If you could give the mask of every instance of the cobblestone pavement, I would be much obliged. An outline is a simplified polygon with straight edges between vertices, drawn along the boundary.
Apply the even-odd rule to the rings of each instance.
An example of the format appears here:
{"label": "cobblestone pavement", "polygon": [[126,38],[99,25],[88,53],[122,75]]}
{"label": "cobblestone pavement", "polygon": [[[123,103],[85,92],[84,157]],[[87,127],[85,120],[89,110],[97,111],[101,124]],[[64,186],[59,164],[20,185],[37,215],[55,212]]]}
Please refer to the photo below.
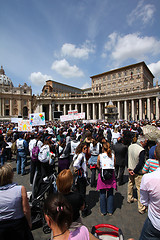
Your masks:
{"label": "cobblestone pavement", "polygon": [[[104,223],[113,225],[121,229],[123,233],[124,239],[133,238],[136,240],[139,238],[143,224],[148,214],[146,213],[142,215],[138,213],[137,207],[137,203],[127,204],[127,184],[128,178],[127,171],[125,171],[125,175],[124,177],[125,181],[124,185],[118,187],[117,191],[114,192],[114,202],[115,210],[113,216],[101,216],[99,208],[99,194],[96,190],[96,188],[92,188],[89,186],[87,186],[87,201],[91,210],[91,214],[85,218],[82,218],[83,223],[87,226],[89,230],[95,225]],[[31,187],[29,183],[29,170],[30,168],[29,160],[28,158],[26,169],[28,172],[25,176],[17,175],[16,170],[16,163],[14,159],[11,162],[15,172],[14,181],[25,186],[27,191],[31,191]],[[35,240],[47,240],[50,238],[50,234],[44,234],[41,227],[38,229],[32,231]]]}

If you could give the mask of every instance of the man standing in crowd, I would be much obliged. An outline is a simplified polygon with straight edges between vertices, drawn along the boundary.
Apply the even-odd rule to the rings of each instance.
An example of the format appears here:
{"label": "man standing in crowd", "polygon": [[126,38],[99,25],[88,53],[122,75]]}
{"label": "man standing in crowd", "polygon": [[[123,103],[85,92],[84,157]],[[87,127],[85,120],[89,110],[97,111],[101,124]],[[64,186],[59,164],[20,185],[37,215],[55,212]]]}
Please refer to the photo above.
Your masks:
{"label": "man standing in crowd", "polygon": [[129,173],[128,192],[128,198],[127,202],[130,203],[137,201],[137,199],[134,198],[133,193],[133,189],[134,185],[136,185],[138,198],[138,209],[139,213],[141,214],[145,213],[145,206],[142,205],[140,201],[140,187],[142,176],[142,169],[145,162],[145,152],[144,148],[146,145],[147,141],[145,137],[143,136],[139,136],[137,142],[133,144],[131,144],[128,148],[128,169]]}
{"label": "man standing in crowd", "polygon": [[25,169],[26,160],[27,154],[26,155],[27,151],[28,145],[26,140],[24,139],[23,138],[23,133],[20,133],[19,135],[19,139],[16,140],[17,152],[17,174],[20,174],[20,172],[22,176],[26,174]]}
{"label": "man standing in crowd", "polygon": [[[148,207],[148,216],[145,222],[141,233],[140,240],[146,239],[148,240],[152,239],[156,240],[160,239],[160,165],[156,170],[149,174],[145,174],[142,179],[140,189],[140,198],[141,202],[144,206]],[[157,160],[159,161],[159,166],[160,164],[160,142],[157,146],[155,151]]]}
{"label": "man standing in crowd", "polygon": [[[115,157],[116,161],[115,166],[115,176],[116,178],[119,182],[119,186],[124,184],[123,177],[125,168],[125,164],[127,156],[128,147],[123,144],[122,139],[123,138],[119,138],[118,137],[117,142],[114,146],[113,144],[113,149],[115,153]],[[118,179],[118,174],[119,176],[119,181]]]}

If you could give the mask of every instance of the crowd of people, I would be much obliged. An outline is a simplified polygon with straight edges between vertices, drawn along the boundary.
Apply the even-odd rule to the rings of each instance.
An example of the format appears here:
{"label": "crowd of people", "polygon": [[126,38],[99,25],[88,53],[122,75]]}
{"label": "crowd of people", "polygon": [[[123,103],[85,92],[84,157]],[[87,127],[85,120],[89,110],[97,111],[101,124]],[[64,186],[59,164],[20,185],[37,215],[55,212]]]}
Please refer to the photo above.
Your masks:
{"label": "crowd of people", "polygon": [[[18,186],[12,182],[13,178],[13,171],[11,167],[8,163],[11,159],[12,155],[16,156],[16,168],[17,174],[23,176],[30,173],[30,185],[32,186],[36,170],[42,178],[49,177],[55,169],[54,163],[56,158],[58,161],[58,168],[57,187],[59,194],[53,195],[48,198],[44,205],[44,210],[46,222],[52,230],[52,238],[59,237],[59,239],[90,239],[94,238],[83,225],[80,215],[84,218],[91,213],[86,200],[86,189],[89,184],[99,192],[100,200],[100,211],[102,216],[106,215],[111,216],[114,214],[114,192],[118,186],[125,184],[124,173],[126,167],[128,170],[128,181],[127,202],[130,204],[134,202],[138,202],[138,212],[143,215],[148,209],[148,216],[141,233],[140,239],[160,239],[159,219],[160,205],[159,206],[160,196],[159,182],[160,140],[149,141],[143,133],[143,127],[148,124],[153,125],[160,130],[160,122],[135,122],[117,121],[113,123],[102,122],[88,123],[84,123],[80,121],[73,122],[49,122],[44,126],[35,126],[30,133],[18,132],[17,125],[13,123],[1,123],[0,128],[0,157],[1,161],[0,174],[0,223],[0,239],[10,239],[5,237],[6,229],[14,225],[13,229],[16,229],[21,239],[33,239],[32,233],[29,230],[31,226],[30,212],[26,192],[25,186]],[[27,237],[21,236],[24,231],[17,226],[23,225],[24,221],[27,226]],[[30,171],[26,172],[26,165],[27,159],[30,159]],[[133,192],[135,184],[137,191],[137,198],[135,198]],[[4,201],[6,197],[8,202]]]}

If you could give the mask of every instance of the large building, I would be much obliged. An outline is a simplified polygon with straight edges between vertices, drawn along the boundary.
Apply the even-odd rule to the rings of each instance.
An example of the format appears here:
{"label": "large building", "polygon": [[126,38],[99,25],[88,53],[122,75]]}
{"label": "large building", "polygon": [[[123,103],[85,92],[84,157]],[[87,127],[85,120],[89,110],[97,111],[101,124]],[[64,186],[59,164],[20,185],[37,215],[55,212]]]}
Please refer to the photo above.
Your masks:
{"label": "large building", "polygon": [[69,110],[78,110],[78,112],[85,112],[86,119],[105,119],[106,107],[111,100],[118,110],[118,119],[132,120],[153,119],[159,119],[159,106],[160,88],[157,81],[154,87],[153,82],[154,76],[143,61],[138,63],[134,64],[92,76],[91,75],[92,84],[91,88],[84,90],[50,80],[48,80],[44,86],[40,95],[32,96],[32,89],[25,84],[15,88],[12,82],[6,75],[2,67],[0,71],[0,119],[7,119],[10,117],[16,117],[20,116],[25,117],[29,117],[29,113],[34,112],[45,112],[46,120],[54,120],[54,112],[62,111],[64,115],[67,115]]}
{"label": "large building", "polygon": [[14,87],[12,82],[10,78],[6,76],[5,72],[2,66],[1,65],[0,74],[0,120],[9,120],[12,118],[19,117],[28,118],[29,114],[33,111],[32,108],[32,89],[25,82],[24,85],[19,85],[18,87]]}
{"label": "large building", "polygon": [[48,120],[53,120],[53,111],[62,111],[65,116],[69,112],[67,111],[76,109],[80,112],[86,112],[86,119],[105,119],[106,107],[110,100],[112,101],[114,105],[118,108],[118,119],[132,120],[153,119],[159,119],[159,97],[160,89],[158,85],[158,81],[156,82],[156,86],[153,86],[153,82],[154,76],[143,61],[138,63],[134,64],[113,70],[92,76],[91,75],[92,85],[91,90],[82,92],[82,93],[67,94],[55,96],[51,94],[46,94],[45,97],[43,91],[37,98],[37,105],[36,112],[45,111]]}
{"label": "large building", "polygon": [[150,88],[153,88],[153,79],[154,77],[144,62],[140,62],[140,63],[135,64],[124,67],[99,74],[91,77],[92,81],[92,92],[96,93],[101,92],[99,93],[115,94],[123,92],[130,92],[136,90],[142,90]]}

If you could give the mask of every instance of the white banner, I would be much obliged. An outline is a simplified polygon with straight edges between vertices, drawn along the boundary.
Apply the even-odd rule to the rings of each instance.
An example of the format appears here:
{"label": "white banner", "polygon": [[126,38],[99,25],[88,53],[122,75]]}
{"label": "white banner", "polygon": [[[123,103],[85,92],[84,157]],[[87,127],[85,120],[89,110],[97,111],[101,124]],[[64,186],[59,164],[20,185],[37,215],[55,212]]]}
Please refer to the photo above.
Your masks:
{"label": "white banner", "polygon": [[43,112],[39,113],[36,113],[30,114],[30,124],[33,126],[45,125],[45,113]]}
{"label": "white banner", "polygon": [[21,118],[11,118],[11,122],[14,123],[18,123],[19,120],[24,120]]}
{"label": "white banner", "polygon": [[68,121],[81,119],[85,119],[85,112],[81,112],[83,113],[79,113],[72,115],[73,114],[69,115],[64,115],[60,116],[60,121],[64,122],[62,121]]}

